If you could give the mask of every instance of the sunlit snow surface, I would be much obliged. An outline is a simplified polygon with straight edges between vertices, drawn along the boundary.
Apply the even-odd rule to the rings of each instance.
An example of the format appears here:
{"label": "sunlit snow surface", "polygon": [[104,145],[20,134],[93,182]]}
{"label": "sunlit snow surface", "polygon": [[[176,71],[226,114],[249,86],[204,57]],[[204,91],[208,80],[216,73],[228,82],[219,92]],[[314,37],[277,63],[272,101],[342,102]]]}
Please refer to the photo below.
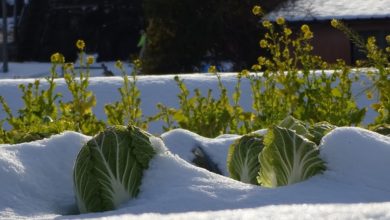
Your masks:
{"label": "sunlit snow surface", "polygon": [[268,19],[274,20],[278,17],[283,17],[289,21],[308,21],[317,20],[344,19],[382,19],[390,17],[390,0],[315,0],[288,0],[283,6],[267,15]]}
{"label": "sunlit snow surface", "polygon": [[[149,125],[149,132],[160,135],[170,151],[160,153],[154,158],[145,174],[139,197],[126,203],[118,210],[108,212],[78,215],[73,188],[72,174],[74,161],[79,150],[91,137],[70,131],[44,140],[16,145],[0,145],[0,219],[50,219],[54,218],[63,219],[96,218],[121,219],[265,219],[390,219],[390,138],[357,128],[338,128],[325,137],[321,146],[321,156],[327,163],[327,171],[304,182],[285,187],[270,189],[244,184],[196,167],[189,163],[194,159],[191,150],[195,147],[202,147],[226,176],[226,157],[229,145],[241,136],[235,135],[223,135],[213,139],[202,137],[187,130],[179,129],[164,133],[161,128],[162,122],[155,122]],[[178,107],[177,95],[179,91],[171,74],[163,76],[139,76],[137,84],[141,91],[142,109],[145,116],[151,116],[157,112],[156,104],[160,102],[170,107]],[[94,110],[98,118],[105,120],[104,105],[120,100],[118,89],[122,84],[121,77],[91,77],[90,88],[97,97],[97,105]],[[32,82],[36,79],[1,79],[0,84],[0,92],[15,113],[22,106],[21,93],[17,85]],[[208,89],[213,89],[214,95],[218,96],[216,77],[208,74],[180,75],[190,91],[198,87],[205,95]],[[368,86],[362,71],[363,80],[353,85],[353,91],[360,107],[369,106],[374,100],[367,100],[361,91]],[[251,94],[248,81],[243,80],[241,104],[247,111],[251,110]],[[236,78],[234,73],[222,73],[222,81],[230,93],[234,90]],[[9,78],[25,78],[24,71],[35,68],[32,64],[24,66],[10,66],[14,71]],[[62,78],[56,80],[56,91],[62,93],[64,101],[70,100],[70,95]],[[372,122],[375,115],[370,109],[364,123]],[[45,80],[41,78],[42,87],[47,87]],[[0,112],[0,118],[4,118],[4,112]],[[38,74],[41,67],[36,66]]]}
{"label": "sunlit snow surface", "polygon": [[[390,218],[390,175],[388,171],[390,164],[390,138],[363,129],[346,127],[336,129],[327,135],[320,146],[321,156],[327,163],[327,171],[308,180],[294,185],[272,189],[244,184],[223,176],[211,173],[203,169],[195,167],[179,156],[184,155],[194,145],[203,145],[213,160],[219,164],[224,164],[226,159],[225,153],[230,143],[240,136],[225,136],[214,139],[203,138],[198,135],[182,129],[171,131],[162,135],[167,148],[172,151],[161,151],[152,161],[144,176],[139,197],[130,201],[117,210],[101,213],[77,215],[73,190],[72,173],[74,160],[80,148],[90,137],[73,132],[66,132],[44,140],[16,145],[0,145],[0,219],[15,218],[51,218],[68,219],[91,218],[126,219],[282,219],[383,219]],[[219,149],[221,156],[213,148]],[[178,148],[183,144],[183,149]]]}

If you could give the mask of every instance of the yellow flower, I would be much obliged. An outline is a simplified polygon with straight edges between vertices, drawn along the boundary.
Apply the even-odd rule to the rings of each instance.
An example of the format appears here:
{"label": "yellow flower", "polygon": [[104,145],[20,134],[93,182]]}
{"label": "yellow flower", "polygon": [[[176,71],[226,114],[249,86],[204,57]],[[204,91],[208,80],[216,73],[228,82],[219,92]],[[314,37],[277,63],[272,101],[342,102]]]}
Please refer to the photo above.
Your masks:
{"label": "yellow flower", "polygon": [[272,27],[272,23],[270,21],[266,20],[262,22],[262,24],[265,28],[269,28]]}
{"label": "yellow flower", "polygon": [[65,57],[61,54],[60,56],[59,63],[65,63]]}
{"label": "yellow flower", "polygon": [[313,38],[313,33],[309,31],[304,33],[304,37],[305,39],[309,39]]}
{"label": "yellow flower", "polygon": [[261,65],[257,64],[253,65],[251,69],[255,71],[260,71],[261,69]]}
{"label": "yellow flower", "polygon": [[141,66],[142,64],[140,59],[137,59],[133,61],[134,64],[136,68],[139,68],[137,69],[141,68]]}
{"label": "yellow flower", "polygon": [[259,6],[257,5],[252,8],[252,13],[257,16],[257,15],[261,15],[262,13],[262,8]]}
{"label": "yellow flower", "polygon": [[57,62],[59,59],[59,53],[55,53],[51,55],[50,59],[52,63],[57,63]]}
{"label": "yellow flower", "polygon": [[366,93],[367,99],[371,100],[373,97],[373,95],[371,91],[369,91]]}
{"label": "yellow flower", "polygon": [[387,35],[385,39],[386,39],[387,43],[390,44],[390,35]]}
{"label": "yellow flower", "polygon": [[212,65],[208,68],[208,72],[211,73],[216,73],[217,71],[216,66]]}
{"label": "yellow flower", "polygon": [[266,58],[264,57],[258,57],[258,59],[257,60],[259,65],[264,65],[266,62]]}
{"label": "yellow flower", "polygon": [[292,30],[288,28],[284,28],[284,32],[286,36],[288,36],[292,34]]}
{"label": "yellow flower", "polygon": [[65,59],[63,55],[57,52],[57,53],[52,54],[50,58],[51,62],[54,63],[64,63],[65,61]]}
{"label": "yellow flower", "polygon": [[249,76],[250,72],[247,70],[245,69],[240,72],[240,76],[246,77]]}
{"label": "yellow flower", "polygon": [[66,63],[65,66],[66,71],[67,70],[71,70],[74,69],[74,64],[72,63]]}
{"label": "yellow flower", "polygon": [[305,24],[301,26],[301,31],[304,33],[310,32],[310,27],[306,24]]}
{"label": "yellow flower", "polygon": [[263,39],[263,40],[260,41],[259,44],[261,48],[266,48],[268,45],[267,41]]}
{"label": "yellow flower", "polygon": [[339,25],[339,21],[335,19],[332,19],[331,22],[331,26],[335,28],[337,28]]}
{"label": "yellow flower", "polygon": [[385,51],[386,49],[386,52],[390,53],[390,47],[386,47]]}
{"label": "yellow flower", "polygon": [[88,65],[92,65],[94,62],[95,58],[92,56],[88,56],[86,59],[87,66]]}
{"label": "yellow flower", "polygon": [[285,19],[283,17],[279,17],[276,19],[276,23],[279,25],[281,25],[285,24]]}
{"label": "yellow flower", "polygon": [[83,40],[79,39],[78,41],[77,39],[76,46],[79,50],[84,50],[85,46],[85,42]]}
{"label": "yellow flower", "polygon": [[123,63],[119,60],[117,60],[115,64],[115,67],[119,69],[123,69]]}

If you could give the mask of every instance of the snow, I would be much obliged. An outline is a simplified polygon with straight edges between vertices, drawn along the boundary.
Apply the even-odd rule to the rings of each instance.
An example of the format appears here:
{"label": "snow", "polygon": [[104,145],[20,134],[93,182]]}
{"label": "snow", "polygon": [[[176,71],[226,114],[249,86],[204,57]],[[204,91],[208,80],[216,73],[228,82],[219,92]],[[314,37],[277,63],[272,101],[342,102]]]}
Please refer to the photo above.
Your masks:
{"label": "snow", "polygon": [[267,15],[267,19],[274,20],[280,16],[289,21],[308,21],[317,20],[344,19],[363,19],[390,18],[390,0],[356,0],[352,1],[348,0],[298,0],[292,1],[290,0],[280,8]]}
{"label": "snow", "polygon": [[[0,219],[26,218],[47,219],[57,218],[62,219],[209,219],[376,219],[390,219],[390,176],[387,171],[390,164],[390,138],[359,128],[344,127],[336,129],[325,136],[320,146],[321,156],[327,164],[328,170],[303,182],[288,186],[271,189],[242,183],[194,166],[181,158],[178,154],[173,153],[182,143],[183,136],[191,143],[201,143],[211,148],[227,149],[232,140],[239,136],[224,136],[213,139],[203,138],[196,134],[181,129],[162,134],[165,143],[157,140],[159,152],[152,160],[149,169],[145,172],[139,196],[122,205],[119,209],[106,212],[77,215],[73,190],[72,173],[73,163],[80,148],[90,137],[73,132],[67,132],[39,141],[11,146],[0,145],[0,196]],[[224,154],[224,158],[212,156],[220,164],[227,160]],[[164,143],[169,150],[164,147]]]}
{"label": "snow", "polygon": [[226,165],[226,156],[228,152],[228,147],[236,140],[241,136],[237,135],[227,135],[222,137],[218,137],[214,139],[206,138],[184,129],[176,129],[165,133],[160,136],[169,147],[170,151],[174,154],[176,154],[188,162],[194,161],[195,156],[191,151],[196,147],[202,147],[206,154],[212,157],[214,162],[216,162],[219,169],[223,175],[227,175],[228,173]]}
{"label": "snow", "polygon": [[[177,96],[180,92],[174,80],[174,75],[162,75],[142,76],[138,76],[137,85],[141,92],[141,107],[145,117],[153,116],[159,112],[155,104],[161,103],[169,107],[180,107]],[[100,77],[97,72],[92,72],[96,77],[91,77],[89,89],[96,95],[97,103],[94,112],[99,119],[105,120],[106,116],[104,110],[104,105],[112,103],[120,100],[120,94],[117,89],[122,87],[122,78],[118,76],[112,77]],[[25,64],[19,65],[15,64],[15,68],[11,73],[17,79],[5,78],[0,81],[0,93],[13,110],[15,111],[23,106],[20,89],[18,89],[18,84],[23,84],[32,83],[35,79],[29,78],[25,80],[23,73],[27,72],[35,68],[38,70],[40,65],[42,65],[42,71],[44,64],[37,64],[36,67]],[[214,97],[218,97],[219,93],[216,76],[209,74],[199,73],[197,74],[178,74],[179,78],[183,79],[188,89],[193,94],[194,88],[199,88],[202,94],[206,95],[208,89],[212,89]],[[352,91],[359,107],[362,108],[369,106],[375,102],[375,98],[371,100],[367,99],[364,90],[370,86],[370,83],[363,71],[361,72],[357,71],[360,75],[360,81],[353,84]],[[241,89],[242,90],[240,104],[245,111],[252,111],[251,92],[248,79],[243,79]],[[229,93],[230,98],[236,83],[236,73],[222,73],[221,78]],[[57,84],[56,91],[62,93],[64,102],[69,100],[71,96],[63,79],[56,79]],[[163,133],[162,126],[165,124],[161,121],[151,122],[148,129],[153,134],[159,134]],[[366,125],[372,122],[376,116],[376,112],[371,109],[373,108],[369,108],[362,124]],[[46,79],[40,78],[43,88],[47,87]],[[0,118],[5,118],[4,112],[0,111]],[[50,73],[46,72],[45,77]],[[100,70],[91,70],[94,71],[102,71]],[[126,67],[128,71],[130,67]]]}
{"label": "snow", "polygon": [[[8,79],[29,78],[40,78],[50,76],[50,72],[52,64],[45,62],[9,62],[9,72],[6,73],[2,72],[2,67],[0,70],[0,79]],[[109,62],[99,62],[92,65],[90,72],[91,77],[103,76],[103,70],[101,67],[102,64],[105,64],[109,70],[113,72],[117,76],[121,76],[121,72],[115,67],[115,62],[111,61]],[[126,71],[130,72],[131,68],[127,65],[124,65]],[[57,68],[57,74],[61,74],[60,68]],[[78,66],[76,63],[75,67],[77,68]],[[78,71],[78,69],[75,70]]]}
{"label": "snow", "polygon": [[74,161],[82,145],[88,141],[89,137],[73,132],[68,132],[60,135],[56,135],[51,138],[36,142],[14,145],[2,145],[0,148],[0,218],[10,218],[16,216],[35,216],[55,214],[62,215],[76,213],[78,208],[75,205],[72,183],[72,174]]}
{"label": "snow", "polygon": [[[229,220],[238,219],[390,219],[390,175],[388,171],[390,164],[390,138],[360,128],[344,127],[335,129],[325,136],[320,146],[320,156],[327,164],[327,171],[303,182],[288,186],[271,189],[242,183],[227,177],[226,158],[229,146],[241,136],[233,134],[225,134],[215,138],[207,138],[183,129],[176,129],[165,133],[161,128],[162,122],[155,122],[149,128],[149,132],[160,136],[151,140],[158,154],[152,160],[149,169],[145,172],[139,197],[129,201],[116,210],[106,212],[78,215],[74,192],[72,175],[74,162],[80,149],[91,137],[74,132],[65,132],[44,140],[14,145],[0,144],[0,219],[145,219],[225,219]],[[177,96],[179,91],[173,79],[174,75],[162,76],[139,76],[137,84],[141,90],[142,108],[145,115],[150,116],[157,112],[155,105],[159,102],[171,107],[178,107]],[[11,64],[11,72],[0,81],[0,95],[4,96],[11,108],[15,111],[21,107],[21,94],[17,85],[32,82],[37,78],[24,77],[41,77],[48,75],[49,65],[41,63]],[[96,72],[97,77],[91,77],[90,88],[97,97],[97,105],[94,111],[99,118],[105,119],[103,108],[105,104],[114,102],[121,99],[117,89],[122,86],[122,79],[118,77],[102,77]],[[209,74],[179,75],[185,82],[189,90],[199,87],[204,94],[210,88],[216,90],[217,86],[216,77]],[[192,164],[194,147],[201,147],[217,165],[223,175],[215,174]],[[375,100],[367,100],[364,94],[358,95],[367,86],[360,82],[353,85],[353,91],[360,106],[368,106]],[[249,81],[243,80],[241,105],[247,110],[251,109]],[[222,73],[222,81],[230,92],[235,88],[235,73]],[[70,96],[63,79],[56,79],[57,91],[63,93],[63,100],[68,100]],[[375,115],[371,110],[365,120],[365,124],[372,121]],[[42,87],[47,87],[45,80],[41,78]],[[0,112],[0,118],[4,118],[4,112]],[[264,134],[266,130],[255,131]]]}
{"label": "snow", "polygon": [[[363,185],[386,191],[390,191],[390,175],[383,174],[383,168],[390,164],[390,156],[389,138],[385,136],[359,128],[352,129],[346,128],[338,128],[333,131],[332,134],[323,139],[323,145],[326,146],[321,152],[322,156],[328,163],[328,171],[337,178],[343,179],[341,178],[347,174],[349,178],[344,180],[352,184],[365,184]],[[367,164],[367,166],[362,166],[362,163]],[[350,161],[346,164],[344,160]],[[341,150],[339,146],[342,146]]]}

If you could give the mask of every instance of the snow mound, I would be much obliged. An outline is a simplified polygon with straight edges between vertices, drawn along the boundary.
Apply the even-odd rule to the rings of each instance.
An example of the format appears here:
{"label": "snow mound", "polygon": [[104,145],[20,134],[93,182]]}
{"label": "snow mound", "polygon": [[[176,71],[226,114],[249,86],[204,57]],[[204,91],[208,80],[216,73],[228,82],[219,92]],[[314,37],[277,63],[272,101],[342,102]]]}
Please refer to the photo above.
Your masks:
{"label": "snow mound", "polygon": [[[328,134],[321,144],[321,156],[327,163],[328,170],[321,175],[315,176],[306,181],[288,186],[270,189],[242,183],[194,166],[180,157],[188,155],[188,151],[194,146],[201,145],[218,164],[226,163],[226,154],[229,145],[240,136],[234,135],[225,135],[212,139],[202,137],[191,132],[179,129],[163,134],[164,143],[157,139],[152,141],[159,152],[150,163],[150,168],[145,171],[139,196],[122,205],[119,209],[107,212],[77,215],[72,181],[73,164],[78,152],[91,137],[72,132],[68,132],[40,141],[15,145],[0,145],[0,219],[29,218],[45,219],[49,218],[70,219],[100,218],[117,219],[279,219],[349,219],[390,218],[390,175],[386,171],[390,165],[390,138],[358,128],[339,128]],[[165,145],[173,152],[167,151]]]}
{"label": "snow mound", "polygon": [[53,136],[51,138],[33,142],[14,145],[0,145],[0,219],[21,216],[39,215],[43,213],[61,215],[77,213],[77,208],[75,204],[73,189],[73,181],[72,177],[74,161],[83,144],[88,141],[90,137],[74,132],[65,132],[65,133]]}
{"label": "snow mound", "polygon": [[190,131],[183,129],[175,129],[160,135],[169,150],[174,154],[176,154],[183,159],[191,163],[195,159],[195,155],[192,151],[197,147],[201,147],[214,163],[216,163],[219,169],[223,175],[228,176],[228,173],[226,163],[229,146],[236,140],[242,136],[239,135],[227,134],[219,136],[213,139],[204,137]]}
{"label": "snow mound", "polygon": [[324,137],[321,148],[321,156],[327,163],[327,174],[343,181],[353,184],[362,184],[367,186],[384,190],[390,192],[390,174],[389,170],[390,166],[390,137],[385,136],[380,134],[363,129],[357,128],[337,128]]}

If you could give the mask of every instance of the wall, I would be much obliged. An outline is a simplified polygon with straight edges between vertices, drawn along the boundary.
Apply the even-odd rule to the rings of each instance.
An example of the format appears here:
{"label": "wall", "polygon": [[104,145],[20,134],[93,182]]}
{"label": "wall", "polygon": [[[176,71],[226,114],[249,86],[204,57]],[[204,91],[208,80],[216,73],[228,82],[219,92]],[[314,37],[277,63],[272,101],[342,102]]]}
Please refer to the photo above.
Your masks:
{"label": "wall", "polygon": [[[351,42],[345,34],[338,30],[334,28],[330,25],[330,21],[314,21],[306,23],[311,27],[311,29],[314,33],[314,37],[312,41],[314,48],[314,53],[321,56],[325,61],[332,63],[339,59],[343,59],[347,64],[351,64],[353,61],[353,57],[352,52],[353,50]],[[344,21],[349,27],[358,32],[371,32],[376,33],[380,32],[381,38],[385,38],[386,34],[390,34],[390,19],[377,19],[375,20],[371,19],[369,20],[354,20]],[[290,24],[295,28],[299,28],[303,23],[298,22]],[[384,39],[378,39],[376,39],[383,44]]]}

